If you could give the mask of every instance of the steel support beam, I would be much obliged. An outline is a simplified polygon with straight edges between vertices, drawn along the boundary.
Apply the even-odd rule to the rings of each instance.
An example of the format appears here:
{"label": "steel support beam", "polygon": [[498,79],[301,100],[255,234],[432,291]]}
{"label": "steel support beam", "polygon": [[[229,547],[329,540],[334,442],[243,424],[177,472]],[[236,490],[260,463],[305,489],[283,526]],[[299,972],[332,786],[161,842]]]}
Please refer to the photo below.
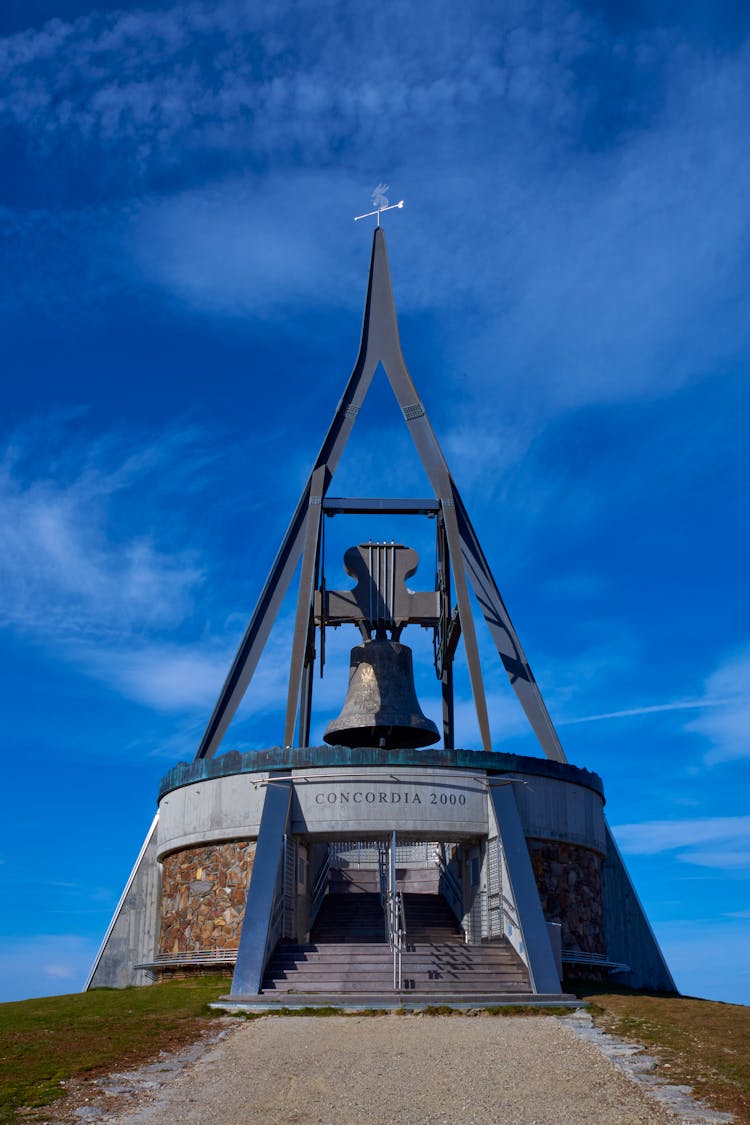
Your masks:
{"label": "steel support beam", "polygon": [[563,762],[567,759],[529,664],[455,484],[452,485],[462,555],[473,590],[511,684],[545,754],[551,759]]}
{"label": "steel support beam", "polygon": [[303,553],[291,657],[284,738],[284,746],[292,746],[298,711],[303,673],[308,646],[309,626],[312,609],[318,563],[322,506],[323,497],[326,485],[327,466],[318,466],[312,474],[304,539]]}
{"label": "steel support beam", "polygon": [[377,514],[400,515],[418,515],[435,516],[439,511],[439,503],[436,499],[382,498],[334,498],[328,497],[322,503],[324,514],[331,516],[341,514]]}
{"label": "steel support beam", "polygon": [[289,585],[301,553],[310,486],[309,482],[299,502],[226,679],[195,755],[196,759],[211,758],[220,744],[225,732],[237,709],[251,680]]}
{"label": "steel support beam", "polygon": [[292,786],[290,779],[275,781],[271,779],[265,787],[265,795],[248,894],[230,995],[258,995],[261,990],[266,963],[273,950],[269,947],[272,939],[271,928],[280,865],[282,861],[284,836],[288,823]]}
{"label": "steel support beam", "polygon": [[302,552],[306,520],[315,472],[324,466],[328,482],[334,473],[374,374],[378,360],[373,358],[370,337],[373,321],[377,319],[377,308],[382,298],[376,295],[374,282],[377,241],[374,240],[359,355],[345,389],[273,566],[196,753],[196,759],[212,757],[220,744],[252,678]]}
{"label": "steel support beam", "polygon": [[561,984],[545,919],[512,786],[510,782],[505,785],[490,785],[490,799],[503,849],[527,956],[529,973],[533,992],[544,994],[560,994]]}

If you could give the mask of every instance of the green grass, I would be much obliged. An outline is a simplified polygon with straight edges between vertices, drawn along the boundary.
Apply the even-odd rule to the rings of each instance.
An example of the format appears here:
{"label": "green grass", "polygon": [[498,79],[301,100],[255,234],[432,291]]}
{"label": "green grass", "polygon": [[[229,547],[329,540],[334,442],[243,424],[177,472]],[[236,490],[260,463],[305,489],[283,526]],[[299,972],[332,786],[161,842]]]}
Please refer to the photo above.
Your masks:
{"label": "green grass", "polygon": [[418,1014],[433,1016],[447,1016],[459,1018],[479,1012],[488,1016],[499,1017],[520,1017],[546,1015],[558,1016],[569,1013],[569,1009],[562,1009],[551,1006],[539,1006],[506,1004],[490,1006],[480,1005],[468,1011],[446,1005],[431,1005],[424,1008]]}
{"label": "green grass", "polygon": [[750,1007],[720,1003],[685,997],[670,997],[622,991],[584,990],[579,995],[590,1003],[592,1015],[599,1026],[615,1035],[641,1043],[659,1059],[659,1075],[668,1081],[691,1086],[696,1096],[721,1110],[735,1114],[739,1121],[750,1121]]}
{"label": "green grass", "polygon": [[158,1054],[160,1050],[176,1050],[193,1040],[207,1024],[208,1004],[227,991],[228,979],[217,975],[164,983],[150,987],[121,990],[102,989],[84,993],[0,1004],[0,1123],[15,1122],[21,1107],[43,1107],[66,1093],[62,1083],[74,1076],[93,1076],[111,1069],[136,1065]]}

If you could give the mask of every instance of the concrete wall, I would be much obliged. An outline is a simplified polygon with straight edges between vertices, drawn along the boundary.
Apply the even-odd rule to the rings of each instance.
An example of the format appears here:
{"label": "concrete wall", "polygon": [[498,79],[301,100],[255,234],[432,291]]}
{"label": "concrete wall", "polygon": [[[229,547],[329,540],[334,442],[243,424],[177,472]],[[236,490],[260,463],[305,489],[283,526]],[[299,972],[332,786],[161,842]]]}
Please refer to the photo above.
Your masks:
{"label": "concrete wall", "polygon": [[[484,771],[376,766],[365,769],[295,770],[291,817],[291,832],[320,839],[386,834],[394,830],[423,839],[466,839],[487,834],[487,793]],[[255,774],[239,774],[207,779],[170,791],[160,802],[159,859],[170,852],[205,843],[257,837],[267,772]],[[558,778],[518,774],[513,789],[525,834],[531,837],[561,840],[606,852],[606,839],[602,797],[592,789]]]}
{"label": "concrete wall", "polygon": [[[462,838],[485,834],[487,821],[487,794],[482,774],[459,770],[391,769],[374,767],[357,775],[350,769],[296,772],[291,814],[291,832],[321,839],[372,834],[388,834],[394,830],[429,840],[440,838]],[[267,773],[255,775],[242,774],[205,780],[170,792],[161,800],[158,851],[160,860],[171,852],[200,844],[238,839],[257,838]]]}
{"label": "concrete wall", "polygon": [[296,773],[291,814],[292,832],[325,839],[345,835],[355,838],[372,834],[389,835],[393,830],[424,840],[467,838],[487,833],[487,793],[482,774],[454,769],[448,770],[373,767],[358,774],[349,769],[320,771],[320,777],[311,771],[298,780]]}
{"label": "concrete wall", "polygon": [[84,990],[100,987],[122,988],[132,985],[150,984],[153,978],[145,971],[132,968],[136,964],[151,961],[156,953],[159,925],[160,866],[157,860],[157,820],[150,829],[112,920]]}
{"label": "concrete wall", "polygon": [[603,798],[591,788],[558,779],[519,774],[517,782],[513,784],[513,790],[522,824],[526,836],[541,839],[562,840],[597,850],[603,855],[606,850],[606,833]]}
{"label": "concrete wall", "polygon": [[217,778],[185,786],[163,797],[159,806],[158,854],[160,859],[171,852],[206,843],[240,839],[257,838],[266,788],[258,783],[268,778],[267,772],[254,775],[240,774]]}
{"label": "concrete wall", "polygon": [[608,958],[629,965],[630,972],[616,975],[614,979],[635,988],[647,988],[656,991],[677,992],[673,979],[634,888],[611,832],[607,826],[607,850],[603,874],[603,899],[605,934]]}

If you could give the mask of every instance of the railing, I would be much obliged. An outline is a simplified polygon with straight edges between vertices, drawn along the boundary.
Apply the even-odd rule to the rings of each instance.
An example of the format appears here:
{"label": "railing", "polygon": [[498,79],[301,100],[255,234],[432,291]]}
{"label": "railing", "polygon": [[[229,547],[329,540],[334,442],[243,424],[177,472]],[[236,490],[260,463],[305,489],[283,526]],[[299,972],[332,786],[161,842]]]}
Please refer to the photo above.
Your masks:
{"label": "railing", "polygon": [[388,910],[389,922],[389,943],[393,957],[393,985],[394,991],[401,991],[403,982],[402,967],[402,956],[406,943],[406,924],[403,897],[400,891],[389,892]]}
{"label": "railing", "polygon": [[470,906],[466,913],[463,926],[467,944],[480,944],[487,934],[488,919],[487,898],[487,892],[485,888],[477,887],[474,891]]}
{"label": "railing", "polygon": [[489,895],[488,895],[488,933],[489,938],[505,937],[528,965],[523,929],[507,871],[507,865],[501,838],[497,836],[489,838],[487,846]]}
{"label": "railing", "polygon": [[400,991],[403,983],[402,970],[402,956],[406,941],[406,927],[403,897],[397,888],[396,871],[396,833],[393,832],[390,843],[382,843],[378,845],[378,869],[381,904],[384,910],[386,939],[393,956],[393,991]]}
{"label": "railing", "polygon": [[285,902],[283,868],[279,873],[269,927],[266,948],[266,957],[274,949],[279,940],[283,937],[285,918]]}
{"label": "railing", "polygon": [[[377,847],[377,861],[380,899],[381,906],[385,912],[388,898],[390,860],[389,845],[386,843],[379,843]],[[386,911],[385,918],[385,924],[386,940],[388,940],[389,929],[388,916]]]}
{"label": "railing", "polygon": [[328,889],[329,876],[332,864],[333,855],[331,846],[329,846],[326,856],[316,877],[311,890],[310,917],[310,928],[316,918]]}
{"label": "railing", "polygon": [[[338,842],[331,845],[332,862],[335,866],[373,869],[379,867],[379,853],[382,845],[376,840]],[[396,848],[396,866],[427,869],[432,866],[435,844],[423,842],[399,843]]]}
{"label": "railing", "polygon": [[631,965],[611,961],[605,955],[580,951],[575,951],[562,949],[562,960],[564,963],[584,965],[592,967],[598,967],[610,972],[625,972],[630,971]]}
{"label": "railing", "polygon": [[440,890],[458,921],[463,925],[464,918],[463,899],[463,893],[461,884],[449,866],[446,854],[445,845],[441,843],[434,849],[434,858],[440,873]]}
{"label": "railing", "polygon": [[208,966],[216,964],[235,964],[237,957],[237,949],[213,949],[211,950],[196,950],[167,954],[157,954],[152,961],[136,965],[135,969],[156,970],[164,968],[187,966]]}

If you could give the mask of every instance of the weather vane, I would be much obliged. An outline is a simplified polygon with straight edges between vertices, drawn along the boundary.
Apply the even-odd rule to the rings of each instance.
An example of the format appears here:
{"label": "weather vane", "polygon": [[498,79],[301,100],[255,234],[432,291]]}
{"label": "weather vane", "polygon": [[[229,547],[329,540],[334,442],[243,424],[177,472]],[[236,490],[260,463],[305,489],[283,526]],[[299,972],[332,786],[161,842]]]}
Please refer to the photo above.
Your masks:
{"label": "weather vane", "polygon": [[401,209],[404,205],[404,199],[394,204],[389,204],[386,192],[388,192],[390,184],[381,183],[376,186],[371,197],[372,204],[375,209],[367,213],[355,217],[354,221],[358,221],[362,219],[376,215],[377,217],[377,226],[380,227],[380,217],[381,213],[392,209]]}

